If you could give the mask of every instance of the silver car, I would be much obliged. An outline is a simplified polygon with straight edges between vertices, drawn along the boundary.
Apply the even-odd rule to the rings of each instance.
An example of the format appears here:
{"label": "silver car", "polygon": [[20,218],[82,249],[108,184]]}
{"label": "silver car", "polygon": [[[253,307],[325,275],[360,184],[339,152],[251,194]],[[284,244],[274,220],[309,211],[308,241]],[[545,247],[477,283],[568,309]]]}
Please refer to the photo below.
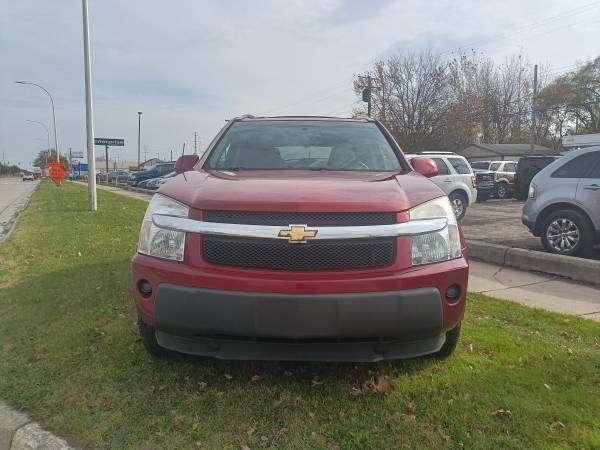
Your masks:
{"label": "silver car", "polygon": [[543,169],[532,179],[527,200],[523,208],[522,221],[534,235],[540,237],[545,248],[549,251],[565,255],[580,255],[589,252],[595,244],[600,243],[600,147],[592,147],[573,151],[558,159]]}

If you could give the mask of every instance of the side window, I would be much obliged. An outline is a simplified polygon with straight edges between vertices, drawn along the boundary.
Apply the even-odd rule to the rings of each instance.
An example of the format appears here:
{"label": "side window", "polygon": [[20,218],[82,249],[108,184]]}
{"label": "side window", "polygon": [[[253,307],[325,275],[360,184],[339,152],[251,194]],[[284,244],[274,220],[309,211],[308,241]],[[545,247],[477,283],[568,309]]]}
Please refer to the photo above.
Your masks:
{"label": "side window", "polygon": [[600,160],[600,152],[589,152],[576,157],[567,162],[553,172],[551,176],[553,178],[587,178],[591,168],[597,164]]}
{"label": "side window", "polygon": [[516,163],[506,163],[504,167],[504,171],[507,172],[516,172]]}
{"label": "side window", "polygon": [[458,174],[470,174],[472,173],[471,168],[468,163],[464,160],[460,158],[448,158],[448,160],[452,165],[455,170]]}
{"label": "side window", "polygon": [[[590,173],[589,176],[589,178],[600,179],[600,157],[599,160],[596,164],[596,165]],[[596,152],[599,156],[600,156],[600,152]]]}
{"label": "side window", "polygon": [[448,168],[446,164],[443,159],[439,158],[433,158],[431,159],[435,162],[438,169],[438,175],[447,175],[450,173]]}
{"label": "side window", "polygon": [[501,163],[499,162],[493,162],[495,163],[491,163],[490,166],[489,170],[495,172],[499,169]]}

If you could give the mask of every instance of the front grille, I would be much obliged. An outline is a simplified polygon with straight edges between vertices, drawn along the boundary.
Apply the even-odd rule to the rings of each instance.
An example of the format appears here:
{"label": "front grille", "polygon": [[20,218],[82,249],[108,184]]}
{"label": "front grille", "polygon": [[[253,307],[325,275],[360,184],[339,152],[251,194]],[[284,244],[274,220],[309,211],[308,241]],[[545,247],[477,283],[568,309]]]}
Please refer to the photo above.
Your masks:
{"label": "front grille", "polygon": [[393,212],[271,212],[249,211],[209,210],[204,212],[203,220],[210,222],[256,225],[267,225],[286,226],[290,224],[305,224],[311,226],[355,226],[392,224],[396,222],[396,214]]}
{"label": "front grille", "polygon": [[318,241],[310,241],[304,244],[291,244],[286,241],[274,239],[263,239],[233,238],[210,235],[204,235],[203,240],[203,257],[205,261],[215,264],[239,267],[281,270],[318,270],[375,268],[387,266],[393,263],[395,255],[395,238],[370,239],[366,240],[358,239]]}
{"label": "front grille", "polygon": [[493,185],[495,182],[494,173],[476,173],[477,186],[482,186]]}

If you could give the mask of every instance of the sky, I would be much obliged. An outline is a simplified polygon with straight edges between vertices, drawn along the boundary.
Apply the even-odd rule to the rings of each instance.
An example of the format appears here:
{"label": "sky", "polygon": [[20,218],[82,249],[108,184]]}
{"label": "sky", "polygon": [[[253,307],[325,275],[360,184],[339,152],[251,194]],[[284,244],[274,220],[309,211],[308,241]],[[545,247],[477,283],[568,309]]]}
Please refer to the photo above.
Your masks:
{"label": "sky", "polygon": [[[347,116],[360,104],[352,89],[352,77],[368,69],[375,61],[397,52],[413,52],[425,49],[448,54],[461,50],[480,50],[500,62],[511,55],[524,54],[530,62],[547,66],[554,75],[600,54],[600,1],[514,0],[431,0],[427,2],[415,0],[269,0],[237,1],[179,0],[170,2],[154,0],[89,0],[95,137],[123,138],[126,146],[110,148],[110,158],[137,161],[137,111],[142,111],[142,156],[169,158],[171,149],[177,156],[186,142],[186,153],[193,151],[194,131],[198,137],[198,152],[202,152],[227,119],[246,113],[261,115],[324,115]],[[37,152],[48,146],[45,128],[26,120],[38,121],[48,125],[52,139],[52,117],[48,98],[36,87],[13,84],[17,79],[41,83],[54,96],[60,152],[86,151],[81,0],[0,0],[0,159],[29,168]]]}

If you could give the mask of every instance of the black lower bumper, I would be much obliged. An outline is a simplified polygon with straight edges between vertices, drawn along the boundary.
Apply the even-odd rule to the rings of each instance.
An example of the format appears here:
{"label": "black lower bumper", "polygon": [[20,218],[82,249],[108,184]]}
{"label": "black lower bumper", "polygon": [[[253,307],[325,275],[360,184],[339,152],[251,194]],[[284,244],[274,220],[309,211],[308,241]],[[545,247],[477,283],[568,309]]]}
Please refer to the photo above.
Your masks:
{"label": "black lower bumper", "polygon": [[435,288],[425,288],[388,292],[310,295],[291,294],[255,293],[194,288],[162,283],[158,289],[155,306],[157,337],[159,345],[179,352],[227,359],[320,360],[372,361],[412,357],[435,352],[443,345],[445,338],[442,328],[442,305],[439,291]]}
{"label": "black lower bumper", "polygon": [[395,341],[317,342],[300,341],[296,342],[280,342],[274,341],[222,339],[199,337],[183,337],[157,331],[156,336],[160,346],[177,352],[200,356],[204,356],[230,360],[263,360],[286,361],[331,361],[374,362],[383,360],[404,359],[434,353],[440,350],[445,341],[445,333],[415,341]]}

